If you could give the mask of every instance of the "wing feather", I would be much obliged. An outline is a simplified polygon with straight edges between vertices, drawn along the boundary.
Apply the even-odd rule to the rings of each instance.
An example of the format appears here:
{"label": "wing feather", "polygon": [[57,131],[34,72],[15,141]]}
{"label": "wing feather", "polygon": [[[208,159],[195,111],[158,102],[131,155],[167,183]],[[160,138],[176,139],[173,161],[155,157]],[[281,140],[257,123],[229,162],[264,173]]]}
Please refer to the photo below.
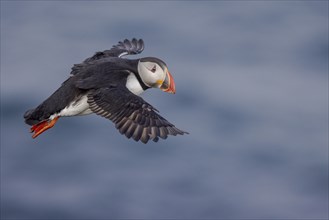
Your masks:
{"label": "wing feather", "polygon": [[127,39],[126,38],[123,42],[119,41],[118,44],[112,46],[111,50],[106,50],[97,52],[92,56],[84,60],[82,63],[78,64],[74,64],[71,71],[71,75],[75,75],[79,73],[81,70],[90,65],[105,58],[112,57],[118,57],[120,58],[126,55],[133,55],[141,53],[144,49],[144,41],[141,39],[138,40],[134,37],[131,41]]}
{"label": "wing feather", "polygon": [[109,119],[115,123],[115,127],[119,130],[119,132],[128,138],[132,138],[136,141],[140,141],[146,143],[150,140],[157,142],[159,138],[166,139],[170,135],[179,135],[188,134],[188,133],[179,129],[158,114],[158,111],[152,106],[146,102],[140,97],[133,94],[124,86],[118,86],[114,87],[110,87],[97,89],[91,91],[88,95],[88,102],[91,110],[95,113]]}

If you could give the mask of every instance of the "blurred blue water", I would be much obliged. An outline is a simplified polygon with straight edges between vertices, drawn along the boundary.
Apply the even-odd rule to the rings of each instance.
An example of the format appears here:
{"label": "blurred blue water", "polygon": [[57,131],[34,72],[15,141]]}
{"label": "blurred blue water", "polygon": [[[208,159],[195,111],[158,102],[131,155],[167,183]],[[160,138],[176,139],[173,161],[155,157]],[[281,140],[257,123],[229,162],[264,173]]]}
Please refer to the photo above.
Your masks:
{"label": "blurred blue water", "polygon": [[[10,1],[1,2],[1,219],[42,219],[185,218],[296,218],[328,218],[328,2],[322,1],[175,2],[116,2]],[[51,94],[68,76],[71,67],[97,51],[107,49],[120,40],[134,37],[143,38],[147,44],[142,56],[156,56],[165,60],[176,81],[177,95],[169,95],[153,89],[142,96],[160,110],[161,114],[179,128],[189,131],[190,136],[172,137],[158,143],[140,144],[121,136],[110,122],[95,115],[61,119],[55,127],[33,140],[21,118],[26,110],[37,105]]]}

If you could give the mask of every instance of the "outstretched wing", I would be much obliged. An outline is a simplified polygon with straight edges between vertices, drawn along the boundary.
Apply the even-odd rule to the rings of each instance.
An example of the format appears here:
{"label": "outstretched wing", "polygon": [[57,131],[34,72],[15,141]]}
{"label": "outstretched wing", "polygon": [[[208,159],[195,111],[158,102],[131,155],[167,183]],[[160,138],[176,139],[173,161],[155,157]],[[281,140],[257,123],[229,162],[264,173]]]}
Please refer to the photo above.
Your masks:
{"label": "outstretched wing", "polygon": [[144,43],[142,39],[136,40],[138,39],[133,38],[131,41],[127,39],[126,38],[123,42],[121,41],[117,43],[119,44],[112,46],[111,50],[107,50],[100,52],[96,52],[93,56],[86,59],[80,64],[75,64],[72,68],[71,75],[75,75],[76,74],[83,68],[88,65],[92,64],[96,61],[106,58],[111,57],[118,57],[120,58],[126,55],[130,55],[137,54],[141,53],[144,49]]}
{"label": "outstretched wing", "polygon": [[166,139],[168,135],[178,135],[188,134],[188,133],[177,128],[157,113],[158,111],[140,97],[135,95],[129,91],[126,87],[122,86],[117,87],[113,86],[114,87],[101,88],[93,91],[88,94],[88,102],[91,110],[95,113],[109,119],[114,122],[117,129],[128,138],[132,138],[136,141],[141,141],[146,144],[150,139],[156,142],[161,138]]}
{"label": "outstretched wing", "polygon": [[102,52],[96,52],[94,56],[91,57],[86,59],[84,62],[88,62],[96,60],[101,59],[108,57],[121,57],[126,55],[137,54],[141,53],[144,49],[144,43],[142,39],[136,40],[138,39],[133,38],[130,42],[127,38],[123,42],[119,41],[117,45],[111,46],[113,47],[109,50],[106,50]]}

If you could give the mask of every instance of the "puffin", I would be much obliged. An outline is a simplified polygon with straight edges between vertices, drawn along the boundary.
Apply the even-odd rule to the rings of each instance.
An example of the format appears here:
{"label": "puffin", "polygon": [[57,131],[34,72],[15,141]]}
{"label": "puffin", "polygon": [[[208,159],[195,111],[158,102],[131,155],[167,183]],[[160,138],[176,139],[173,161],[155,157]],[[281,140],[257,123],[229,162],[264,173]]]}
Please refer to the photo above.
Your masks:
{"label": "puffin", "polygon": [[158,58],[154,57],[145,57],[137,59],[127,59],[123,56],[140,54],[144,49],[144,43],[142,39],[133,38],[132,40],[126,39],[111,47],[111,49],[96,53],[79,64],[74,64],[68,79],[62,83],[58,89],[37,107],[29,110],[24,115],[25,123],[31,126],[30,131],[32,133],[32,138],[36,138],[45,131],[53,127],[61,117],[78,116],[86,115],[94,113],[110,120],[115,124],[115,128],[122,134],[129,138],[146,144],[150,140],[157,142],[160,138],[165,139],[170,135],[174,136],[188,134],[188,132],[179,129],[160,115],[159,111],[139,96],[143,92],[151,88],[157,88],[168,93],[175,94],[176,90],[174,80],[165,62]]}

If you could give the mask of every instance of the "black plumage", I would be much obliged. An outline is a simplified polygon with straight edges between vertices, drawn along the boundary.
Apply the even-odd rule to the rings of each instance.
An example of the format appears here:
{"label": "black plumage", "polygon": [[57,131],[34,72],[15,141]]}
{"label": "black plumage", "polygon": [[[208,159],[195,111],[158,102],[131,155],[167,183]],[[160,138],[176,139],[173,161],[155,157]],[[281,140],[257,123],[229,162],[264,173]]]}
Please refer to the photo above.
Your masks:
{"label": "black plumage", "polygon": [[131,41],[126,39],[111,48],[111,49],[96,53],[79,64],[75,64],[72,68],[71,75],[53,94],[36,108],[26,112],[24,116],[26,123],[30,125],[35,126],[51,119],[51,117],[62,112],[67,106],[74,105],[80,101],[83,97],[87,97],[87,102],[91,111],[112,121],[119,132],[129,138],[146,143],[150,140],[157,141],[161,138],[165,139],[170,135],[182,135],[188,133],[179,129],[158,114],[157,110],[139,96],[134,94],[126,88],[127,78],[130,74],[134,74],[144,91],[151,87],[146,85],[141,78],[138,72],[137,66],[139,61],[143,59],[147,61],[158,63],[162,68],[166,68],[165,63],[157,58],[144,58],[133,60],[123,59],[122,56],[141,53],[144,48],[144,44],[143,40],[132,39]]}

